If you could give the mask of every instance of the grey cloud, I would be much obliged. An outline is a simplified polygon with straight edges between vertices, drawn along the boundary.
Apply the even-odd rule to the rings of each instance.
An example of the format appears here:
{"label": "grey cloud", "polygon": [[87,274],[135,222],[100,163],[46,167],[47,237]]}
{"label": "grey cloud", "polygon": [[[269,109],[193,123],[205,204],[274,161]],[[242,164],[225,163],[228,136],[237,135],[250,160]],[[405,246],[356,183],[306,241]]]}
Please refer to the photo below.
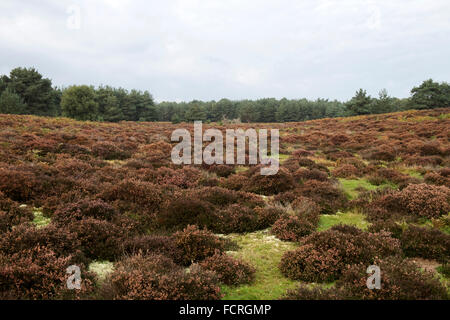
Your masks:
{"label": "grey cloud", "polygon": [[[449,81],[450,67],[446,62],[449,56],[450,4],[447,0],[422,1],[418,0],[381,1],[331,0],[302,1],[236,0],[130,1],[118,0],[88,1],[21,1],[3,0],[0,4],[0,73],[4,74],[16,66],[34,66],[57,85],[82,84],[106,84],[150,91],[159,100],[219,99],[223,97],[234,99],[268,97],[349,99],[360,86],[373,95],[385,87],[391,95],[406,97],[413,86],[430,77],[440,81]],[[67,28],[68,9],[72,4],[80,7],[81,27],[78,31]]]}

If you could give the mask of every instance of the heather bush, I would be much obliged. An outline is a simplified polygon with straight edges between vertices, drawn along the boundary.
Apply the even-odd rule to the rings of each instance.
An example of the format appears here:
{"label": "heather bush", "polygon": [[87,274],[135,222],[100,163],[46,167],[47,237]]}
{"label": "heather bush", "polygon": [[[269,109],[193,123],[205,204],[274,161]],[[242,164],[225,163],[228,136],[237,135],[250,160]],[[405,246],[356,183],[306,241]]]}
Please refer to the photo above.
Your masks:
{"label": "heather bush", "polygon": [[184,229],[173,234],[172,236],[176,249],[180,252],[179,256],[175,257],[174,258],[177,263],[187,266],[195,262],[201,261],[215,254],[216,250],[223,251],[224,249],[224,242],[219,238],[209,231],[200,229],[194,225],[189,225]]}
{"label": "heather bush", "polygon": [[36,179],[34,174],[22,170],[14,169],[0,168],[0,192],[4,193],[4,195],[12,200],[21,202],[25,202],[29,201],[32,197],[35,191],[35,187],[37,183]]}
{"label": "heather bush", "polygon": [[167,228],[181,229],[190,224],[195,224],[202,227],[210,227],[213,223],[215,219],[214,214],[214,209],[213,205],[203,200],[199,200],[198,198],[177,198],[172,201],[162,210],[157,215],[157,220],[160,225]]}
{"label": "heather bush", "polygon": [[22,223],[32,221],[34,217],[32,211],[28,206],[22,207],[16,202],[9,199],[2,193],[0,191],[0,232],[5,232],[9,230],[14,226]]}
{"label": "heather bush", "polygon": [[271,232],[279,239],[287,241],[300,241],[301,238],[313,232],[318,226],[320,214],[320,207],[311,200],[304,197],[299,197],[292,202],[292,210],[287,210],[274,224],[271,229]]}
{"label": "heather bush", "polygon": [[237,203],[245,205],[252,208],[258,206],[264,206],[264,201],[258,196],[254,195],[250,193],[234,191],[225,188],[219,187],[205,187],[203,188],[195,189],[188,193],[189,198],[196,198],[201,199],[210,203],[216,206],[222,207],[230,204]]}
{"label": "heather bush", "polygon": [[308,281],[330,281],[338,278],[347,265],[358,263],[370,263],[377,257],[383,257],[401,254],[400,244],[398,240],[390,237],[389,233],[372,233],[364,232],[353,226],[341,225],[337,225],[328,230],[311,234],[302,240],[302,246],[295,250],[287,252],[283,257],[280,265],[280,269],[284,274],[290,278]]}
{"label": "heather bush", "polygon": [[318,204],[321,208],[321,214],[331,214],[336,213],[340,209],[344,209],[347,203],[347,199],[345,195],[342,191],[332,184],[328,182],[324,182],[315,180],[308,180],[301,186],[298,189],[302,196],[309,198]]}
{"label": "heather bush", "polygon": [[216,273],[220,282],[227,285],[235,285],[246,284],[250,283],[254,280],[254,276],[255,270],[252,266],[240,260],[234,258],[224,253],[217,252],[212,256],[207,258],[198,264],[203,268],[201,269],[212,271]]}
{"label": "heather bush", "polygon": [[363,155],[364,158],[372,160],[393,161],[394,161],[397,155],[395,148],[389,145],[380,145],[369,150],[365,153]]}
{"label": "heather bush", "polygon": [[408,214],[428,218],[435,218],[446,214],[450,212],[450,189],[443,186],[436,186],[425,184],[413,184],[415,185],[410,185],[401,191],[398,196],[401,203],[405,208]]}
{"label": "heather bush", "polygon": [[442,165],[443,161],[442,157],[438,156],[410,156],[405,159],[404,162],[407,165],[412,165],[427,166],[431,165],[432,166],[437,166]]}
{"label": "heather bush", "polygon": [[347,178],[356,177],[360,176],[362,172],[355,167],[354,165],[350,164],[345,164],[335,168],[332,173],[334,177],[341,178]]}
{"label": "heather bush", "polygon": [[293,151],[291,155],[293,156],[291,157],[304,157],[313,156],[313,152],[303,149],[300,148]]}
{"label": "heather bush", "polygon": [[327,173],[317,169],[312,169],[300,168],[293,174],[294,178],[300,180],[304,181],[308,180],[312,180],[327,181],[328,179],[328,175]]}
{"label": "heather bush", "polygon": [[94,219],[110,221],[118,214],[116,209],[114,207],[100,199],[94,200],[84,199],[74,203],[70,203],[63,207],[61,207],[56,211],[52,217],[52,222],[63,224],[67,224],[72,222],[81,220],[85,218],[94,218]]}
{"label": "heather bush", "polygon": [[289,191],[281,193],[278,194],[269,199],[269,202],[273,204],[280,204],[284,206],[286,206],[288,205],[298,197],[298,193],[297,190],[292,190],[294,191]]}
{"label": "heather bush", "polygon": [[0,240],[0,252],[2,253],[11,255],[37,246],[45,247],[51,250],[58,256],[67,256],[71,255],[76,263],[80,262],[85,263],[87,261],[80,250],[81,244],[77,237],[77,235],[66,228],[57,226],[52,223],[44,228],[38,228],[32,225],[26,223],[17,226],[5,234]]}
{"label": "heather bush", "polygon": [[277,220],[272,227],[271,231],[278,239],[286,241],[300,241],[301,238],[311,233],[316,229],[316,225],[306,219],[303,219],[297,216],[287,214],[289,215],[284,215]]}
{"label": "heather bush", "polygon": [[286,191],[293,188],[296,185],[293,178],[289,171],[283,168],[280,168],[276,175],[261,175],[259,170],[252,175],[249,179],[244,187],[246,191],[266,195],[271,195]]}
{"label": "heather bush", "polygon": [[160,235],[139,235],[137,236],[128,238],[123,241],[122,245],[122,249],[125,254],[131,255],[140,253],[147,254],[157,254],[166,256],[174,258],[174,259],[182,254],[181,250],[178,249],[172,237],[168,236]]}
{"label": "heather bush", "polygon": [[227,177],[234,173],[235,169],[234,166],[228,165],[220,165],[214,164],[216,165],[204,165],[205,168],[206,166],[207,171],[214,173],[218,176],[221,177]]}
{"label": "heather bush", "polygon": [[373,233],[377,233],[383,231],[383,230],[390,233],[393,238],[399,239],[401,236],[403,232],[404,227],[400,224],[396,222],[393,220],[377,220],[368,227],[368,231]]}
{"label": "heather bush", "polygon": [[403,251],[407,257],[419,257],[441,261],[448,261],[450,258],[450,235],[443,233],[440,230],[410,225],[403,233],[400,239]]}
{"label": "heather bush", "polygon": [[324,288],[317,286],[310,287],[304,284],[300,284],[297,288],[293,289],[287,291],[286,294],[281,297],[282,300],[338,300],[342,299],[340,291],[333,287],[329,288]]}
{"label": "heather bush", "polygon": [[121,244],[127,236],[127,229],[107,221],[90,218],[86,218],[72,223],[70,223],[67,227],[70,231],[75,233],[81,244],[81,249],[86,256],[91,259],[102,260],[109,260],[111,261],[117,259],[121,253]]}
{"label": "heather bush", "polygon": [[102,159],[107,160],[122,160],[130,157],[129,153],[121,149],[117,146],[117,144],[110,142],[107,141],[103,142],[99,142],[93,145],[91,149],[93,155]]}
{"label": "heather bush", "polygon": [[269,227],[273,225],[285,212],[285,211],[282,207],[278,206],[269,206],[265,207],[255,207],[254,212],[257,217],[257,225],[258,229],[264,229]]}
{"label": "heather bush", "polygon": [[291,202],[291,205],[294,210],[296,215],[300,217],[304,218],[310,221],[316,225],[319,221],[321,209],[319,205],[317,205],[314,201],[309,198],[301,196],[294,198],[296,199]]}
{"label": "heather bush", "polygon": [[247,232],[251,232],[264,228],[260,224],[259,225],[260,221],[258,216],[253,209],[237,204],[233,204],[223,209],[214,212],[214,221],[210,227],[214,232],[221,233],[231,233],[235,232],[240,233]]}
{"label": "heather bush", "polygon": [[191,267],[189,273],[177,266],[168,258],[160,255],[138,255],[127,257],[117,264],[113,273],[109,275],[102,288],[101,293],[102,297],[108,299],[141,300],[206,300],[219,299],[221,296],[217,278],[215,274],[211,272],[202,270],[196,266]]}
{"label": "heather bush", "polygon": [[222,178],[220,181],[220,186],[228,189],[238,191],[243,189],[247,183],[248,179],[246,176],[239,174],[233,174],[226,178]]}
{"label": "heather bush", "polygon": [[368,265],[363,263],[354,265],[345,270],[342,276],[336,283],[337,289],[342,290],[343,294],[346,299],[384,300],[417,300],[428,299],[433,300],[444,299],[448,299],[448,294],[446,289],[440,282],[433,272],[423,271],[414,263],[398,257],[388,257],[384,259],[375,261],[374,264],[380,267],[382,280],[381,281],[381,289],[376,289],[372,290],[368,289],[366,283],[368,275],[366,272]]}
{"label": "heather bush", "polygon": [[425,173],[424,180],[427,184],[429,184],[445,186],[448,188],[450,188],[450,178],[444,176],[440,174],[434,172],[430,172],[426,174]]}
{"label": "heather bush", "polygon": [[450,278],[450,263],[447,262],[438,267],[439,274],[440,272],[444,277],[449,278]]}
{"label": "heather bush", "polygon": [[37,246],[9,255],[0,253],[0,294],[0,299],[66,299],[83,297],[92,292],[93,288],[93,276],[89,273],[80,265],[82,272],[81,290],[68,290],[66,284],[67,279],[66,268],[72,264],[72,260],[71,256],[63,257],[59,257],[50,249],[45,247]]}
{"label": "heather bush", "polygon": [[282,257],[279,267],[281,272],[287,277],[294,280],[300,280],[310,282],[319,282],[332,281],[335,277],[335,276],[339,271],[338,267],[339,257],[338,251],[334,249],[326,250],[318,250],[312,245],[301,245],[298,249],[291,251],[287,251]]}
{"label": "heather bush", "polygon": [[438,155],[438,156],[442,154],[442,150],[441,150],[439,142],[435,141],[431,142],[425,143],[420,146],[418,151],[419,151],[421,156],[429,156]]}

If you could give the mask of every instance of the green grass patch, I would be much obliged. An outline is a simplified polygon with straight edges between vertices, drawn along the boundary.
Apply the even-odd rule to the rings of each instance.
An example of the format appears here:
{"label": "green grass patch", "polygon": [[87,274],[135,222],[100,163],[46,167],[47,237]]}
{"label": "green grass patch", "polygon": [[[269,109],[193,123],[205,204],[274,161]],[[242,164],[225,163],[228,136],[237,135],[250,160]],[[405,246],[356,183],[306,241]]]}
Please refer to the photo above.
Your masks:
{"label": "green grass patch", "polygon": [[375,190],[379,187],[373,185],[365,179],[346,179],[340,178],[339,180],[345,193],[350,200],[354,199],[358,196],[359,192],[356,190],[359,188],[363,188],[367,190]]}
{"label": "green grass patch", "polygon": [[244,172],[250,169],[248,168],[250,167],[242,166],[236,166],[235,169],[235,173]]}
{"label": "green grass patch", "polygon": [[361,213],[349,212],[342,213],[341,211],[336,214],[332,215],[321,215],[319,222],[318,231],[323,231],[328,229],[337,224],[342,224],[353,225],[363,230],[367,230],[369,223],[365,220],[365,216]]}
{"label": "green grass patch", "polygon": [[244,234],[232,234],[225,237],[235,240],[239,246],[239,250],[228,252],[232,255],[247,262],[256,268],[255,281],[251,284],[233,287],[227,286],[222,286],[222,291],[225,295],[223,300],[242,300],[277,299],[286,293],[286,290],[295,288],[300,282],[289,280],[283,276],[278,268],[279,263],[283,254],[287,251],[295,249],[298,244],[282,241],[269,234],[267,230]]}
{"label": "green grass patch", "polygon": [[113,271],[114,267],[114,266],[113,262],[107,261],[94,261],[89,264],[88,270],[96,274],[99,281],[101,282],[105,280],[108,275],[109,274]]}
{"label": "green grass patch", "polygon": [[34,218],[32,222],[34,224],[39,228],[47,226],[51,221],[51,219],[47,217],[45,217],[41,211],[37,210],[33,212],[34,216]]}
{"label": "green grass patch", "polygon": [[402,172],[402,173],[410,175],[412,177],[423,180],[423,176],[420,172],[413,168],[405,168]]}
{"label": "green grass patch", "polygon": [[369,191],[374,190],[381,188],[391,188],[395,189],[398,187],[392,183],[384,183],[378,186],[371,184],[368,180],[364,178],[356,179],[348,179],[338,178],[339,181],[345,193],[349,200],[356,199],[359,194],[358,188],[359,189],[361,188]]}

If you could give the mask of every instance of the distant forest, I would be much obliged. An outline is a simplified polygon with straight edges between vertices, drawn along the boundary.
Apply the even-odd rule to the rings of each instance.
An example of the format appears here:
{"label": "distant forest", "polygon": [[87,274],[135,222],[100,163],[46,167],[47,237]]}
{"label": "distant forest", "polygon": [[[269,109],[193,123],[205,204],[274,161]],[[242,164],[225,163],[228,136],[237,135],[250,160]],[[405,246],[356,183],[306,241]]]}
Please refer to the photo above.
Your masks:
{"label": "distant forest", "polygon": [[96,87],[85,85],[76,85],[65,88],[53,87],[50,79],[44,78],[35,68],[14,68],[9,75],[0,76],[0,114],[28,114],[46,116],[62,116],[82,120],[118,122],[119,121],[170,121],[174,123],[201,120],[207,122],[235,121],[246,122],[291,122],[325,118],[384,113],[414,109],[430,109],[450,106],[450,85],[446,82],[439,83],[430,79],[423,82],[420,86],[412,88],[410,98],[401,99],[389,96],[385,89],[380,91],[378,97],[371,97],[364,89],[359,89],[349,101],[343,102],[335,100],[319,99],[313,101],[306,99],[284,99],[267,98],[255,100],[243,100],[235,101],[227,99],[216,101],[164,102],[156,103],[149,91],[129,90],[107,86]]}

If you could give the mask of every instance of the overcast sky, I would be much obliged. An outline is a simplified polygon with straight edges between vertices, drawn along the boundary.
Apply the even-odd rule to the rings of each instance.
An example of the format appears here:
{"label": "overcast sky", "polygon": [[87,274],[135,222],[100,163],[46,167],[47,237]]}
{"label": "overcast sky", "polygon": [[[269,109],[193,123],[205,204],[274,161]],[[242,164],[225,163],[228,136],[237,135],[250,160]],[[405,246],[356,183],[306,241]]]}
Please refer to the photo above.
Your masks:
{"label": "overcast sky", "polygon": [[265,0],[214,0],[144,1],[110,0],[63,1],[59,0],[30,1],[0,0],[0,74],[7,74],[16,66],[35,67],[56,86],[67,86],[73,84],[111,85],[150,91],[157,101],[204,100],[227,98],[234,99],[272,97],[349,99],[360,86],[374,96],[384,87],[392,96],[407,97],[411,88],[430,78],[440,81],[450,81],[450,0],[401,0],[379,1],[343,0],[299,0],[295,1]]}

